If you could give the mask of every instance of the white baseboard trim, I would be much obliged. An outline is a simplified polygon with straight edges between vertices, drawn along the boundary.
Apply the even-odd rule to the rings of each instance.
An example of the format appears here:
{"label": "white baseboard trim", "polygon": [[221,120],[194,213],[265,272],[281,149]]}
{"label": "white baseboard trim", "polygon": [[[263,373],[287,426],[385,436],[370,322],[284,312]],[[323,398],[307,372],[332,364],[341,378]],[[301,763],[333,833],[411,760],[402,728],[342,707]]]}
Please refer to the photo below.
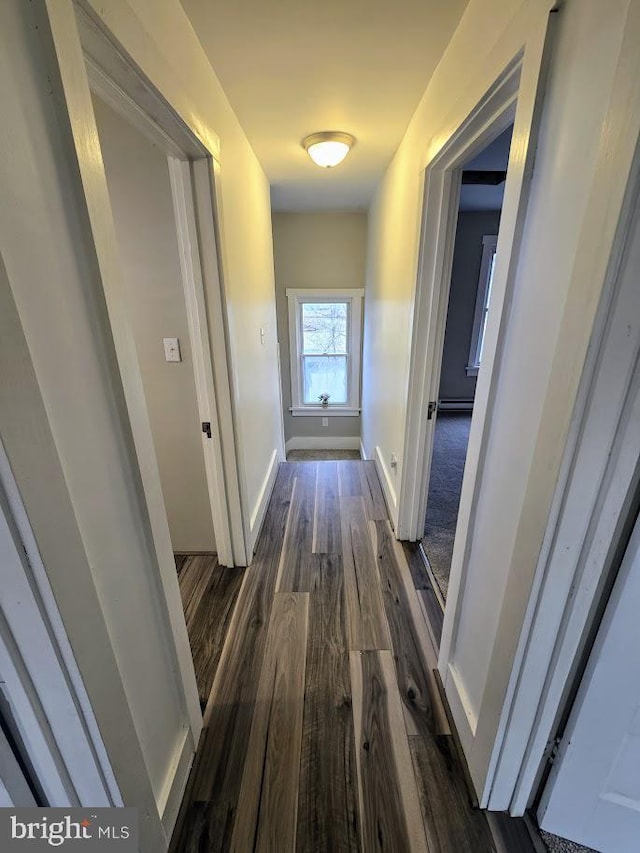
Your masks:
{"label": "white baseboard trim", "polygon": [[379,446],[375,447],[375,461],[378,474],[383,490],[389,513],[395,529],[397,530],[398,516],[398,504],[396,491],[391,479],[390,473],[385,462]]}
{"label": "white baseboard trim", "polygon": [[251,552],[248,556],[250,561],[264,520],[268,504],[278,471],[279,453],[276,448],[272,454],[263,483],[260,490],[258,498],[250,517],[250,540]]}
{"label": "white baseboard trim", "polygon": [[293,436],[286,441],[286,452],[294,450],[360,450],[360,436],[339,437],[321,436]]}
{"label": "white baseboard trim", "polygon": [[361,459],[366,461],[367,457],[364,445],[361,439],[360,444],[360,451]]}
{"label": "white baseboard trim", "polygon": [[451,399],[438,401],[438,411],[459,411],[472,412],[474,404],[473,400]]}
{"label": "white baseboard trim", "polygon": [[163,827],[168,838],[170,839],[175,826],[187,783],[189,774],[195,754],[195,748],[190,729],[185,727],[183,738],[176,751],[165,787],[159,800],[158,805],[161,816]]}
{"label": "white baseboard trim", "polygon": [[465,699],[465,692],[452,665],[448,663],[446,671],[446,677],[443,681],[446,695],[462,748],[467,759],[467,763],[471,764],[469,759],[472,750],[477,722],[469,707],[469,703]]}

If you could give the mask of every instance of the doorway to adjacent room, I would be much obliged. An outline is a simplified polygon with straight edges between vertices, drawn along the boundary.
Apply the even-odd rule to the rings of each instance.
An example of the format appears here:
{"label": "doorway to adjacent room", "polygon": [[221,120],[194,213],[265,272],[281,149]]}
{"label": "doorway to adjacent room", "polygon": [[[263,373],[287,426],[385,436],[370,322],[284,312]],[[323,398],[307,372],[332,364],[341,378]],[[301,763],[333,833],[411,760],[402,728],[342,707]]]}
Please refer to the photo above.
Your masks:
{"label": "doorway to adjacent room", "polygon": [[435,418],[433,449],[422,546],[433,577],[435,591],[443,608],[447,597],[460,498],[478,374],[480,369],[492,287],[499,225],[513,128],[511,125],[462,168],[461,184],[437,405],[429,408],[428,415]]}

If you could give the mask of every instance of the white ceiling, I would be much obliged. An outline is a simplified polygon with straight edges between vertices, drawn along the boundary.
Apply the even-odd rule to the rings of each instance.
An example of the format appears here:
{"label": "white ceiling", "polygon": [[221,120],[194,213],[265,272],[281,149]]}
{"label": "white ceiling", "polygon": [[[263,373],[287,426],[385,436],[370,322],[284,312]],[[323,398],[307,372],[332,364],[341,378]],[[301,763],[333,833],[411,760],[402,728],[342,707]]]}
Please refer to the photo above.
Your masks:
{"label": "white ceiling", "polygon": [[[452,35],[468,0],[327,0],[182,0],[183,6],[238,117],[272,185],[272,203],[275,210],[363,209],[368,206],[373,190],[398,145],[421,96]],[[323,130],[339,130],[351,133],[359,140],[345,162],[332,170],[322,170],[313,164],[299,144],[304,135]]]}

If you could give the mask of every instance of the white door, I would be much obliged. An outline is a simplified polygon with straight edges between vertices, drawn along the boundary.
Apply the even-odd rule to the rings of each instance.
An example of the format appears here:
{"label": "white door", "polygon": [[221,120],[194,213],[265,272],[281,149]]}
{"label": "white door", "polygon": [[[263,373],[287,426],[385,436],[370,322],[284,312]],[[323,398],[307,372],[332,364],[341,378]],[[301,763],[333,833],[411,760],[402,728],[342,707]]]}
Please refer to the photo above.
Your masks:
{"label": "white door", "polygon": [[637,612],[640,599],[640,520],[637,520],[585,672],[555,766],[544,794],[538,816],[541,828],[606,853],[637,853],[640,849],[640,619]]}

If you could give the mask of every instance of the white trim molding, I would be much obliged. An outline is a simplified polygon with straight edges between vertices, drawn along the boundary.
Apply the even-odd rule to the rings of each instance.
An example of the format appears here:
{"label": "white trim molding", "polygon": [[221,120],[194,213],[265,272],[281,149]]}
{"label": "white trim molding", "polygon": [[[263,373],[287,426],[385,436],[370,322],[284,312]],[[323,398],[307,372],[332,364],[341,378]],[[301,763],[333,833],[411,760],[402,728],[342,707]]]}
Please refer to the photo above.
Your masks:
{"label": "white trim molding", "polygon": [[[398,510],[398,536],[414,541],[422,537],[427,499],[435,419],[429,420],[425,417],[428,401],[436,399],[438,394],[456,229],[461,177],[463,165],[514,122],[522,68],[522,55],[517,55],[484,97],[425,170],[422,227],[411,350],[408,402],[404,448],[404,460]],[[510,242],[516,232],[516,217],[524,214],[524,201],[520,199],[525,173],[526,151],[518,165],[517,174],[511,163],[507,175],[500,238],[505,246],[501,256],[505,262],[499,269],[496,283],[503,292],[507,274],[513,275]],[[477,419],[483,421],[487,403],[478,392],[476,400]],[[474,449],[470,444],[464,479],[469,479]],[[485,373],[490,375],[495,352],[487,352]],[[493,298],[493,312],[500,314],[502,298]]]}
{"label": "white trim molding", "polygon": [[[442,637],[440,672],[472,650],[478,623],[468,615],[479,606],[472,595],[486,579],[476,546],[480,542],[490,550],[492,537],[486,525],[498,521],[514,533],[501,558],[499,605],[492,613],[491,650],[485,657],[486,675],[474,685],[473,709],[478,721],[472,747],[465,756],[482,806],[519,815],[535,797],[549,736],[554,737],[587,641],[607,587],[606,576],[616,527],[624,517],[624,490],[637,467],[638,415],[622,409],[637,392],[638,364],[629,372],[624,350],[637,343],[637,302],[626,309],[627,323],[618,339],[618,349],[604,378],[605,395],[601,398],[588,378],[592,363],[604,354],[603,330],[612,322],[599,316],[599,304],[608,314],[629,231],[629,210],[638,194],[640,120],[639,71],[640,6],[634,3],[617,10],[618,39],[612,43],[599,36],[581,46],[580,63],[586,63],[595,48],[606,46],[611,77],[600,98],[598,127],[607,127],[607,146],[600,146],[597,128],[588,172],[578,168],[567,174],[566,194],[579,184],[584,190],[582,204],[576,207],[570,244],[552,230],[560,217],[546,219],[554,195],[546,196],[556,174],[550,166],[557,133],[581,134],[578,127],[549,113],[538,165],[538,195],[527,213],[528,256],[514,280],[504,319],[497,323],[495,299],[504,285],[505,269],[519,260],[504,255],[503,239],[509,208],[510,178],[508,174],[483,366],[479,374],[476,406],[486,407],[487,421],[472,424]],[[513,367],[509,383],[497,390],[508,373],[506,357],[521,341],[507,338],[518,295],[555,267],[562,270],[553,281],[562,287],[562,297],[554,307],[554,334],[541,337],[538,352],[545,346],[550,356],[535,401],[535,427],[529,437],[526,470],[502,518],[495,510],[483,516],[487,465],[506,452],[503,443],[490,448],[498,403],[508,406],[517,381]],[[578,16],[565,20],[566,32],[585,13],[595,35],[611,17],[595,0],[576,7],[563,6],[559,14]],[[565,90],[566,74],[553,75],[547,102],[587,88],[581,75],[577,89]],[[534,72],[523,76],[517,111],[529,102]],[[538,270],[535,255],[551,239],[546,264]],[[621,449],[624,434],[636,442],[635,455]],[[498,352],[491,370],[488,359],[498,339]],[[524,63],[537,52],[527,44]],[[536,133],[527,138],[533,154]],[[464,684],[473,680],[459,668]],[[464,664],[470,674],[468,653]],[[517,119],[514,139],[519,138]]]}
{"label": "white trim molding", "polygon": [[[488,803],[491,809],[506,809],[519,816],[530,806],[545,759],[547,745],[555,738],[559,715],[572,689],[577,665],[596,626],[600,605],[613,581],[611,573],[638,490],[640,443],[640,329],[630,318],[639,317],[640,305],[636,271],[640,262],[640,155],[636,152],[616,234],[555,493],[508,689],[494,760],[496,768]],[[640,100],[635,97],[636,115],[629,111],[629,121],[634,121],[622,147],[632,148],[640,130]],[[599,179],[603,198],[609,198],[611,180],[608,170],[618,169],[618,161],[608,156]]]}
{"label": "white trim molding", "polygon": [[[246,564],[248,540],[248,508],[242,505],[240,490],[240,472],[233,418],[233,396],[225,321],[226,309],[216,223],[220,144],[216,133],[207,132],[205,145],[194,128],[183,122],[129,57],[115,48],[104,22],[96,17],[87,4],[73,1],[89,88],[167,155],[192,355],[200,421],[211,423],[212,438],[203,440],[207,484],[219,563],[224,566]],[[146,440],[141,427],[131,416],[136,443]],[[118,354],[122,360],[120,335],[113,336]],[[128,398],[127,405],[131,415],[132,403]],[[111,309],[112,325],[117,319]]]}
{"label": "white trim molding", "polygon": [[250,547],[249,562],[254,550],[264,519],[269,501],[275,482],[277,476],[280,459],[279,449],[274,449],[256,502],[252,511],[250,519]]}
{"label": "white trim molding", "polygon": [[[549,17],[541,7],[524,40],[501,63],[480,101],[465,111],[438,152],[426,164],[417,280],[411,343],[407,413],[404,437],[402,476],[399,488],[397,537],[414,541],[422,537],[427,501],[435,421],[427,418],[428,403],[438,397],[462,171],[465,164],[512,124],[519,144],[511,146],[488,322],[483,353],[483,367],[479,375],[464,475],[438,665],[447,696],[466,688],[467,674],[458,670],[460,685],[455,685],[448,665],[457,661],[459,633],[468,580],[492,417],[500,378],[511,305],[542,109],[544,86],[550,56]],[[489,774],[489,762],[485,750],[496,738],[489,733],[492,724],[497,724],[500,710],[488,705],[479,709],[473,706],[477,719],[475,734],[471,737],[465,754],[479,799],[483,799]],[[453,720],[461,730],[470,729],[468,713],[452,703]]]}
{"label": "white trim molding", "polygon": [[456,725],[456,730],[465,755],[471,750],[477,727],[477,719],[473,713],[462,683],[453,665],[448,663],[446,682],[448,686],[446,693],[447,701]]}
{"label": "white trim molding", "polygon": [[396,489],[392,481],[389,469],[386,464],[380,447],[376,445],[374,458],[380,482],[382,486],[388,509],[395,530],[397,531],[398,521],[397,515],[398,513],[398,501]]}
{"label": "white trim molding", "polygon": [[200,421],[211,423],[211,438],[201,433],[205,471],[218,559],[221,566],[234,566],[234,558],[225,484],[221,432],[217,415],[218,411],[211,354],[212,350],[207,321],[207,311],[200,258],[195,206],[192,185],[193,176],[190,163],[168,156],[168,166],[178,243],[180,263],[198,408]]}
{"label": "white trim molding", "polygon": [[0,653],[2,677],[0,693],[16,719],[6,721],[10,728],[15,725],[27,752],[39,785],[51,805],[60,806],[77,804],[99,806],[123,805],[122,799],[97,722],[60,615],[33,532],[4,448],[0,441]]}
{"label": "white trim molding", "polygon": [[455,412],[472,412],[474,407],[474,400],[457,399],[453,399],[439,400],[437,408],[438,412],[444,412],[448,411]]}
{"label": "white trim molding", "polygon": [[186,727],[183,731],[183,736],[177,747],[167,775],[165,786],[158,799],[158,803],[163,826],[168,838],[170,838],[176,823],[178,815],[187,784],[189,775],[194,758],[192,739],[189,731]]}

